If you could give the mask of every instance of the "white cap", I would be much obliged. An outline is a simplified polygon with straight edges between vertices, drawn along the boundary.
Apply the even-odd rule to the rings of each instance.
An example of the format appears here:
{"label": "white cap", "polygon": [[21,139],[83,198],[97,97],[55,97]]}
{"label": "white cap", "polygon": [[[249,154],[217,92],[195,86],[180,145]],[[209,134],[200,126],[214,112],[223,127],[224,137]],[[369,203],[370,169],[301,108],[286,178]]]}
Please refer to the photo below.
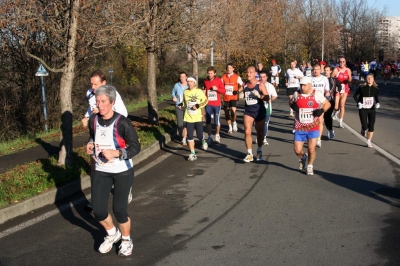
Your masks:
{"label": "white cap", "polygon": [[196,79],[192,77],[187,78],[187,81],[195,81],[193,82],[197,83]]}
{"label": "white cap", "polygon": [[311,77],[310,77],[305,76],[300,79],[300,84],[311,84],[312,82]]}

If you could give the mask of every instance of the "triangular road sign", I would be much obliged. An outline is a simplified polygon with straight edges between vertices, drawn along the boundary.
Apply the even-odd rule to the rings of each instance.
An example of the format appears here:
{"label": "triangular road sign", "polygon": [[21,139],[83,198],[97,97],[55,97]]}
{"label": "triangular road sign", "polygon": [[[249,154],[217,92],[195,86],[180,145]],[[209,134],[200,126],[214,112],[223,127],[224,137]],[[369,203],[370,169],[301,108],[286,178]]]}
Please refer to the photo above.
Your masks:
{"label": "triangular road sign", "polygon": [[35,75],[38,76],[48,76],[48,72],[47,71],[43,66],[41,63],[40,66],[38,70]]}

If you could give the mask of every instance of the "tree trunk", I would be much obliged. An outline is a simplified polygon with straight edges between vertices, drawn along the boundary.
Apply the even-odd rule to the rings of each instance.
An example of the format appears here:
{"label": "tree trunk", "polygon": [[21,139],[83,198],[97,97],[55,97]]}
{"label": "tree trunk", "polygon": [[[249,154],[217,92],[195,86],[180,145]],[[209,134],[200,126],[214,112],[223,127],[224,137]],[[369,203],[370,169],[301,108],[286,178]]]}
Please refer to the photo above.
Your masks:
{"label": "tree trunk", "polygon": [[192,43],[191,48],[192,64],[192,72],[193,76],[197,81],[197,86],[198,84],[198,55],[197,51]]}
{"label": "tree trunk", "polygon": [[156,56],[154,51],[148,48],[147,52],[148,70],[147,72],[148,76],[147,81],[148,103],[148,122],[151,124],[158,124],[159,120],[158,113],[157,92],[156,87]]}
{"label": "tree trunk", "polygon": [[76,57],[75,51],[77,40],[78,20],[80,0],[71,0],[70,28],[67,49],[67,56],[65,60],[65,65],[64,72],[61,78],[60,85],[60,95],[61,117],[60,151],[58,161],[58,165],[64,165],[72,163],[73,138],[72,135],[73,110],[72,105],[72,88],[75,75]]}

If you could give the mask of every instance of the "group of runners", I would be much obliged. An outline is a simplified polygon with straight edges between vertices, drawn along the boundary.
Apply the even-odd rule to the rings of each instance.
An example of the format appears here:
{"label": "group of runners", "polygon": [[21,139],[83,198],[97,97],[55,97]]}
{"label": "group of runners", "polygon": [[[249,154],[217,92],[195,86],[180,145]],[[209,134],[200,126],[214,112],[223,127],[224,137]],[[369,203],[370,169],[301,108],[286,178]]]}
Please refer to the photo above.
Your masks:
{"label": "group of runners", "polygon": [[[278,97],[277,90],[281,70],[274,59],[269,71],[264,70],[261,63],[256,66],[248,66],[246,74],[246,84],[234,71],[234,65],[228,64],[226,68],[227,72],[218,78],[214,67],[208,67],[203,89],[198,88],[195,79],[191,77],[187,78],[189,84],[188,89],[181,91],[179,96],[173,89],[173,97],[177,107],[177,116],[179,120],[178,112],[184,112],[183,119],[177,123],[185,126],[188,132],[187,139],[190,150],[189,161],[197,160],[197,156],[194,146],[194,129],[196,129],[196,135],[202,143],[202,147],[205,151],[212,142],[221,142],[219,115],[222,105],[224,109],[229,134],[237,133],[236,108],[239,93],[243,93],[245,103],[243,119],[244,135],[246,150],[245,162],[254,161],[252,131],[254,126],[257,133],[256,141],[257,147],[256,160],[262,160],[262,146],[267,144],[268,126],[272,110],[272,101]],[[322,148],[322,138],[324,123],[327,129],[328,139],[334,138],[333,121],[337,120],[340,129],[344,127],[345,104],[350,91],[350,85],[352,81],[352,71],[348,68],[345,57],[340,57],[338,66],[333,67],[329,66],[324,62],[318,61],[312,65],[308,64],[302,71],[295,60],[290,63],[290,67],[285,74],[286,95],[289,97],[290,115],[294,117],[293,131],[294,135],[294,150],[299,159],[299,167],[309,175],[313,175],[313,164],[316,155],[315,148]],[[380,107],[378,95],[379,91],[375,82],[373,73],[369,73],[366,77],[366,82],[360,85],[354,94],[354,98],[358,106],[361,125],[361,134],[367,137],[367,147],[372,147],[371,140],[374,132],[375,110]],[[205,108],[207,139],[203,134],[202,108]],[[215,128],[215,140],[213,140],[211,132],[212,117],[214,118]],[[303,152],[303,144],[307,141],[307,152]],[[186,137],[182,134],[183,146],[186,142]],[[267,81],[270,74],[272,83]]]}
{"label": "group of runners", "polygon": [[[99,252],[106,253],[110,251],[115,243],[120,242],[118,256],[128,256],[132,254],[133,244],[130,234],[131,221],[127,211],[127,205],[132,199],[131,189],[134,177],[132,158],[140,152],[141,147],[136,132],[127,116],[126,108],[115,87],[107,85],[104,73],[96,70],[90,77],[91,87],[86,94],[89,106],[82,120],[83,125],[89,128],[90,137],[85,149],[91,158],[91,185],[92,203],[84,207],[92,213],[108,234],[99,248]],[[272,111],[272,103],[278,96],[277,91],[281,69],[274,59],[268,72],[261,65],[248,67],[246,73],[246,85],[235,72],[233,64],[228,64],[225,73],[219,78],[214,67],[209,67],[203,89],[198,88],[197,80],[184,72],[180,72],[179,81],[175,85],[171,94],[176,105],[177,124],[183,145],[188,145],[190,150],[189,161],[197,160],[194,139],[194,129],[198,138],[202,143],[202,148],[206,150],[214,142],[220,143],[220,113],[222,104],[228,126],[228,134],[234,134],[238,129],[236,109],[240,93],[243,93],[245,104],[243,120],[246,155],[243,162],[254,161],[253,150],[252,130],[254,126],[257,133],[257,151],[256,160],[262,160],[262,147],[267,143],[268,126]],[[293,131],[294,135],[294,150],[299,159],[299,168],[305,171],[307,175],[313,175],[313,164],[316,157],[316,147],[321,147],[321,138],[324,122],[328,130],[328,138],[336,137],[332,128],[332,118],[339,114],[339,126],[343,127],[344,106],[349,92],[349,84],[352,79],[351,70],[347,68],[345,58],[340,57],[339,66],[334,68],[317,63],[312,66],[312,74],[304,73],[298,69],[296,61],[291,62],[291,68],[287,70],[285,77],[291,113],[294,117]],[[358,106],[361,125],[361,134],[367,137],[367,146],[372,147],[371,141],[374,131],[376,109],[380,107],[378,95],[379,91],[372,74],[367,74],[366,83],[360,86],[353,96]],[[114,215],[118,223],[117,227],[108,211],[108,197],[113,186],[114,187],[113,206]],[[203,111],[205,109],[207,140],[203,133]],[[211,125],[213,119],[215,126],[215,137],[213,140]],[[307,153],[302,149],[307,140]],[[272,83],[267,81],[270,74]]]}

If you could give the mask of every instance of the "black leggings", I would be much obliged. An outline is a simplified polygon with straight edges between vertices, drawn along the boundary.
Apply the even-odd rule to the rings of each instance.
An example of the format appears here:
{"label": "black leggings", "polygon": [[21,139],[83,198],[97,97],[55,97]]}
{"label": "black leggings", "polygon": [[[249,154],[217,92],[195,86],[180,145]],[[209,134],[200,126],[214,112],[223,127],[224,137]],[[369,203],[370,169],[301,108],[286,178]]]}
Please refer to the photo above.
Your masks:
{"label": "black leggings", "polygon": [[128,215],[127,211],[128,199],[129,192],[132,186],[134,178],[134,169],[133,168],[120,173],[110,173],[95,171],[92,178],[91,191],[92,199],[91,197],[93,211],[96,219],[99,221],[105,220],[108,216],[108,201],[110,192],[113,185],[114,185],[113,203],[113,212],[118,223],[124,223],[128,221]]}
{"label": "black leggings", "polygon": [[193,122],[195,123],[188,122],[186,123],[187,133],[187,140],[189,141],[193,141],[194,139],[194,129],[196,129],[196,133],[197,137],[199,140],[203,140],[203,123],[202,121],[200,122]]}
{"label": "black leggings", "polygon": [[364,132],[367,128],[369,132],[374,132],[375,117],[376,113],[375,109],[360,109],[359,111],[359,115],[361,123],[362,129]]}
{"label": "black leggings", "polygon": [[327,130],[332,130],[333,128],[333,121],[331,116],[334,109],[335,104],[334,101],[330,101],[331,105],[331,106],[324,114],[324,122],[326,126]]}

